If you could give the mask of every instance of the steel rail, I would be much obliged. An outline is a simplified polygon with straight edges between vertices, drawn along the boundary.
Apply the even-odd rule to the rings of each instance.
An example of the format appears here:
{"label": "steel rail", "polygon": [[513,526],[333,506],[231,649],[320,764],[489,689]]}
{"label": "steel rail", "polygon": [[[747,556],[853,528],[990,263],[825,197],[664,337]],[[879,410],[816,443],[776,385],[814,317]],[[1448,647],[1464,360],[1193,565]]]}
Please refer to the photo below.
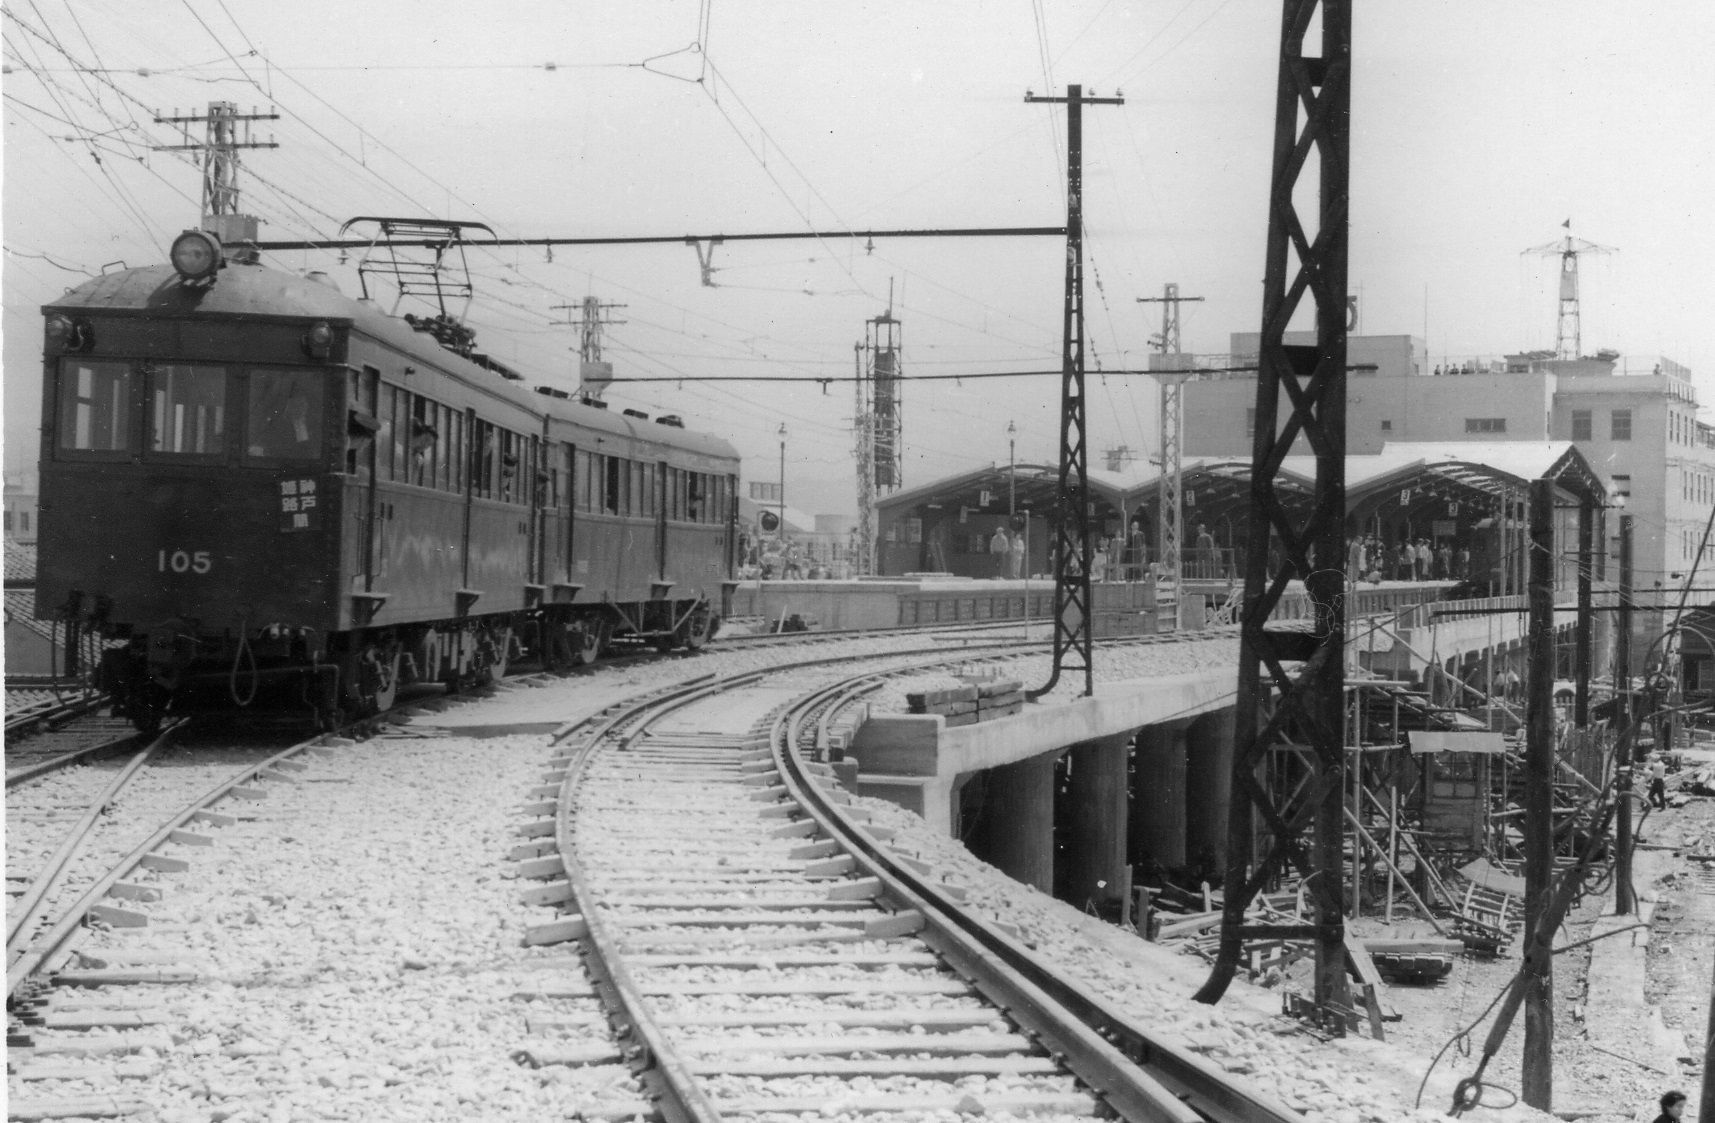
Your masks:
{"label": "steel rail", "polygon": [[34,778],[66,767],[82,760],[98,757],[136,740],[137,734],[132,732],[115,739],[72,750],[6,772],[5,785],[8,789]]}
{"label": "steel rail", "polygon": [[[1038,994],[1073,1017],[1104,1047],[1089,1053],[1107,1087],[1081,1072],[1127,1118],[1162,1118],[1153,1114],[1133,1117],[1121,1104],[1130,1103],[1150,1112],[1157,1110],[1153,1088],[1165,1088],[1171,1099],[1194,1110],[1194,1117],[1222,1123],[1303,1123],[1303,1116],[1271,1095],[1235,1085],[1221,1070],[1180,1046],[1163,1040],[1076,984],[1062,978],[1019,943],[997,932],[898,860],[807,775],[799,751],[803,710],[813,697],[777,717],[770,741],[790,795],[813,813],[850,853],[909,907],[919,910],[936,933],[945,935],[948,947],[968,957],[999,985],[1009,985],[1014,976],[1025,988],[1023,996]],[[1127,1090],[1125,1070],[1115,1068],[1109,1049],[1116,1051],[1147,1075],[1147,1081]],[[1048,1019],[1047,1009],[1006,1002],[1015,1017],[1026,1010]],[[1065,1048],[1069,1057],[1092,1040],[1075,1034]],[[817,693],[830,694],[852,686],[848,682]]]}
{"label": "steel rail", "polygon": [[169,742],[182,725],[175,723],[164,730],[128,762],[93,801],[34,878],[29,888],[13,906],[13,916],[9,922],[6,948],[8,965],[20,958],[28,942],[27,932],[39,919],[40,906],[49,892],[58,885],[70,860],[86,840],[97,820],[157,749]]}
{"label": "steel rail", "polygon": [[7,981],[8,1003],[17,998],[21,989],[47,963],[68,946],[85,921],[91,909],[105,898],[111,887],[135,870],[144,858],[168,841],[173,832],[182,829],[199,814],[212,813],[212,807],[226,797],[232,789],[254,780],[280,763],[323,744],[322,734],[313,739],[297,744],[259,762],[245,765],[230,778],[188,804],[146,840],[123,857],[64,912],[58,922],[26,952],[8,966]]}
{"label": "steel rail", "polygon": [[23,712],[6,720],[3,733],[8,738],[25,729],[38,724],[77,717],[100,708],[106,701],[104,696],[96,695],[92,697],[82,697],[68,701],[56,701],[53,705],[38,709],[27,709]]}
{"label": "steel rail", "polygon": [[[594,731],[574,750],[558,795],[555,836],[574,900],[578,902],[588,934],[585,964],[628,1047],[627,1058],[652,1089],[665,1123],[718,1123],[721,1116],[698,1086],[689,1069],[654,1018],[638,984],[618,952],[619,940],[593,902],[593,892],[580,862],[575,861],[573,796],[604,739],[610,739],[622,724],[654,711],[664,714],[694,700],[764,676],[766,671],[730,679],[709,679],[652,694],[595,725]],[[571,722],[551,739],[556,743],[585,722]]]}

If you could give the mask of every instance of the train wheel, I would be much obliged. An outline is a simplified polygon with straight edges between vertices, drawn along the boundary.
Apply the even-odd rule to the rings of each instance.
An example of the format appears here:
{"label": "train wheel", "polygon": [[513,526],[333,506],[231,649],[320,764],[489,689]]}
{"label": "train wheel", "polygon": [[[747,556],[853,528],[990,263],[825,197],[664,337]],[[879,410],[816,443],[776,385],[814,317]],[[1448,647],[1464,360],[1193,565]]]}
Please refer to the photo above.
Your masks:
{"label": "train wheel", "polygon": [[155,736],[159,731],[164,719],[169,699],[165,692],[153,683],[145,683],[136,686],[128,692],[125,702],[125,712],[135,729],[145,736]]}
{"label": "train wheel", "polygon": [[400,679],[401,654],[396,645],[392,645],[389,649],[383,649],[376,658],[373,703],[376,711],[383,711],[391,708],[396,701]]}
{"label": "train wheel", "polygon": [[603,644],[602,628],[600,624],[592,621],[577,625],[568,625],[568,632],[572,648],[572,662],[578,666],[585,666],[593,663],[600,654]]}
{"label": "train wheel", "polygon": [[693,612],[682,628],[680,638],[683,646],[692,651],[701,650],[713,635],[715,620],[714,613],[705,605]]}

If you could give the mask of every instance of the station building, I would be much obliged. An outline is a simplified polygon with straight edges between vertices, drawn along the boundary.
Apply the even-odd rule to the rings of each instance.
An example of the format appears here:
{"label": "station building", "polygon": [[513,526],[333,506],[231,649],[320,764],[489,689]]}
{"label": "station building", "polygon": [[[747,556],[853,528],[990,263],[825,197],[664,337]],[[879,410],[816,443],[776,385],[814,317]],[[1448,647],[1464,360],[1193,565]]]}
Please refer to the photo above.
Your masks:
{"label": "station building", "polygon": [[[1616,572],[1620,513],[1633,518],[1633,574],[1639,602],[1648,605],[1675,598],[1692,574],[1715,563],[1715,548],[1699,548],[1715,502],[1715,428],[1696,420],[1697,403],[1689,369],[1667,358],[1627,361],[1611,350],[1576,359],[1558,359],[1543,351],[1430,362],[1421,339],[1405,335],[1351,336],[1348,341],[1347,450],[1359,456],[1404,442],[1460,442],[1499,450],[1518,443],[1571,442],[1605,483],[1611,504],[1604,543],[1610,573]],[[1186,457],[1232,456],[1248,458],[1255,425],[1255,373],[1227,371],[1198,376],[1184,385],[1182,401]],[[1633,646],[1640,667],[1650,642],[1665,628],[1662,612],[1639,612]],[[1260,345],[1257,332],[1231,335],[1231,367],[1253,362]],[[1288,344],[1314,345],[1313,333],[1288,333]]]}

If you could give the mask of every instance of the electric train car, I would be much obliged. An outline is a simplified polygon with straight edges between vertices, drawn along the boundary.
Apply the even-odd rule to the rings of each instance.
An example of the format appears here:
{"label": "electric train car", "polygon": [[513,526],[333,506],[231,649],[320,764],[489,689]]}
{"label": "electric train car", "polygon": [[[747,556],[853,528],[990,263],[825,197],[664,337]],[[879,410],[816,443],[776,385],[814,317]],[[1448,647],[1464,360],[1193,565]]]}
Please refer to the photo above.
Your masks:
{"label": "electric train car", "polygon": [[276,703],[311,705],[324,723],[386,707],[402,684],[439,681],[453,688],[500,675],[513,658],[534,654],[550,665],[591,660],[615,637],[698,649],[714,634],[718,599],[735,566],[738,454],[724,441],[684,430],[676,418],[613,411],[546,390],[530,393],[516,374],[473,349],[471,333],[445,316],[396,319],[322,281],[224,257],[212,235],[189,230],[175,241],[170,264],[106,273],[47,305],[37,616],[62,622],[69,640],[93,632],[111,641],[94,675],[120,711],[148,730],[170,712]]}

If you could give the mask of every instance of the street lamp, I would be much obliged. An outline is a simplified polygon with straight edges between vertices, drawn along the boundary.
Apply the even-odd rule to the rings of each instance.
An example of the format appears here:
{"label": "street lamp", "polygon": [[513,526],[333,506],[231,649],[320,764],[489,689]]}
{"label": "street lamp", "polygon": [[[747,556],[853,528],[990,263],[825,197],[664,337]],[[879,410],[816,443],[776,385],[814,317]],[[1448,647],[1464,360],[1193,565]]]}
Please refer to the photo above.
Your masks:
{"label": "street lamp", "polygon": [[1016,428],[1014,423],[1009,421],[1007,431],[1009,439],[1009,517],[1016,515],[1016,477],[1015,460]]}
{"label": "street lamp", "polygon": [[785,455],[787,430],[783,421],[778,428],[780,451],[779,490],[778,494],[779,504],[779,522],[778,531],[780,542],[784,546],[786,533],[784,513],[785,509],[784,496],[785,464]]}

